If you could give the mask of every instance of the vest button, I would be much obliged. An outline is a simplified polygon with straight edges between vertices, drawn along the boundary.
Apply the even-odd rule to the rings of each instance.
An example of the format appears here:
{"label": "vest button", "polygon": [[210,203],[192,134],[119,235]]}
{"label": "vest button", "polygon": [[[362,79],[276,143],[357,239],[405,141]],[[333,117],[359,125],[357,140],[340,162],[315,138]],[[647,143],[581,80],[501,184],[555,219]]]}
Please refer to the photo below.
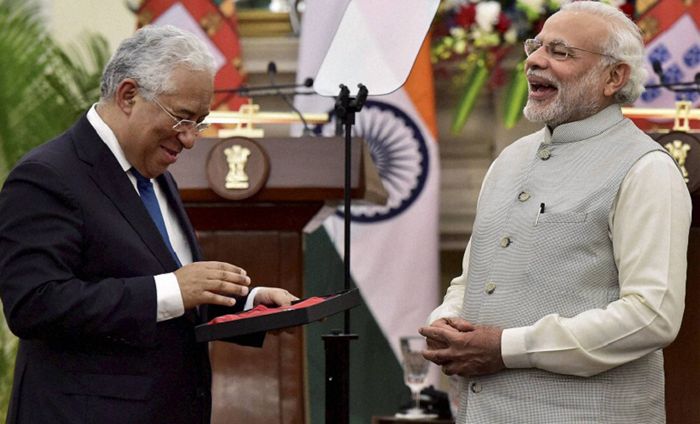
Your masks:
{"label": "vest button", "polygon": [[470,388],[473,393],[479,393],[482,391],[482,387],[480,383],[476,382],[475,382],[471,384]]}
{"label": "vest button", "polygon": [[538,157],[543,160],[548,160],[551,156],[551,151],[545,148],[538,151]]}
{"label": "vest button", "polygon": [[505,248],[509,246],[512,242],[511,238],[506,236],[500,240],[500,246],[503,248]]}
{"label": "vest button", "polygon": [[524,192],[520,192],[518,196],[518,200],[521,202],[524,202],[530,199],[531,196],[529,192],[523,191]]}
{"label": "vest button", "polygon": [[496,284],[492,282],[488,282],[485,286],[485,293],[489,295],[493,294],[494,293],[496,288]]}

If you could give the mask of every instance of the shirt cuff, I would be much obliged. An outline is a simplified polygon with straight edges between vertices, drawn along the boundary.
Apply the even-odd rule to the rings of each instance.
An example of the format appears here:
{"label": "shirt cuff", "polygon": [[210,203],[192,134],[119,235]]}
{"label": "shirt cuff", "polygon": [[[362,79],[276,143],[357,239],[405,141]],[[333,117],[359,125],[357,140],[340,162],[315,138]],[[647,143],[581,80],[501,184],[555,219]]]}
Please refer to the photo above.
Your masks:
{"label": "shirt cuff", "polygon": [[254,287],[249,293],[243,310],[246,311],[251,309],[254,307],[254,303],[255,297],[258,291],[264,287]]}
{"label": "shirt cuff", "polygon": [[501,351],[503,362],[507,368],[532,368],[528,353],[526,349],[526,334],[529,328],[530,327],[520,327],[516,328],[504,329],[501,338]]}
{"label": "shirt cuff", "polygon": [[185,313],[183,300],[177,279],[174,273],[168,273],[154,276],[157,296],[157,322],[168,320],[182,316]]}

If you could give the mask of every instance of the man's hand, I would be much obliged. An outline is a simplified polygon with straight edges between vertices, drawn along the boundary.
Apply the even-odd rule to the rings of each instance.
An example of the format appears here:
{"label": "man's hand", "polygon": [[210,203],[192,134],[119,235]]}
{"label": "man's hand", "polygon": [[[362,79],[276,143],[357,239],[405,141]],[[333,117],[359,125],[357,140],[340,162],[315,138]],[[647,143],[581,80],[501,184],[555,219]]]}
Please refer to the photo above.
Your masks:
{"label": "man's hand", "polygon": [[255,294],[254,305],[256,306],[260,304],[267,306],[287,306],[291,305],[291,302],[300,299],[293,295],[286,290],[278,288],[261,287]]}
{"label": "man's hand", "polygon": [[[447,331],[452,331],[456,332],[460,331],[451,325],[451,319],[446,318],[442,318],[434,321],[430,325],[430,327],[441,328]],[[434,339],[426,336],[426,341],[428,350],[432,350],[443,349],[450,347],[441,340]],[[461,331],[468,331],[474,327],[469,328]],[[470,324],[465,321],[465,323]]]}
{"label": "man's hand", "polygon": [[[256,306],[260,304],[267,306],[287,306],[291,305],[291,302],[300,299],[286,290],[278,288],[260,287],[255,294],[254,305]],[[270,331],[271,334],[278,335],[282,333],[293,334],[295,327],[289,327],[284,329]]]}
{"label": "man's hand", "polygon": [[213,262],[196,262],[183,266],[174,273],[179,285],[185,310],[204,304],[213,304],[225,306],[233,306],[236,301],[231,296],[246,296],[249,290],[250,279],[244,269],[228,263]]}
{"label": "man's hand", "polygon": [[462,319],[454,318],[436,320],[428,327],[423,327],[418,331],[428,339],[428,349],[422,355],[427,359],[441,366],[444,373],[448,375],[456,374],[466,377],[494,373],[505,368],[501,354],[501,337],[502,329],[495,327],[474,325]]}

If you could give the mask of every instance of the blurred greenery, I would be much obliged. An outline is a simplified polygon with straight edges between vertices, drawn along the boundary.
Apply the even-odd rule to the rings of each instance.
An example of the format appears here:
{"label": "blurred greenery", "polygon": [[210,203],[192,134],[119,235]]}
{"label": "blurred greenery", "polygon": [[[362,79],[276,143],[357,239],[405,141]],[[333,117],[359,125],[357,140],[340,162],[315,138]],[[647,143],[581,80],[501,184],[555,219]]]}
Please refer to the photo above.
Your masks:
{"label": "blurred greenery", "polygon": [[0,0],[0,63],[0,102],[3,106],[0,110],[0,146],[6,171],[27,151],[62,132],[83,112],[99,98],[99,84],[102,70],[110,54],[106,38],[95,35],[86,35],[79,47],[75,46],[61,47],[49,37],[45,23],[41,20],[36,1],[18,0]]}
{"label": "blurred greenery", "polygon": [[[0,184],[4,181],[13,164],[32,148],[56,136],[67,129],[88,107],[99,99],[99,83],[104,66],[109,58],[110,53],[106,39],[97,35],[86,34],[79,46],[62,47],[51,39],[36,0],[0,0],[0,94],[0,177]],[[12,384],[12,377],[17,346],[17,340],[9,331],[3,314],[0,314],[0,419],[5,417]]]}
{"label": "blurred greenery", "polygon": [[17,347],[17,340],[8,330],[4,319],[4,315],[0,314],[0,344],[0,376],[0,418],[4,419],[11,392],[13,371],[14,369],[15,355]]}

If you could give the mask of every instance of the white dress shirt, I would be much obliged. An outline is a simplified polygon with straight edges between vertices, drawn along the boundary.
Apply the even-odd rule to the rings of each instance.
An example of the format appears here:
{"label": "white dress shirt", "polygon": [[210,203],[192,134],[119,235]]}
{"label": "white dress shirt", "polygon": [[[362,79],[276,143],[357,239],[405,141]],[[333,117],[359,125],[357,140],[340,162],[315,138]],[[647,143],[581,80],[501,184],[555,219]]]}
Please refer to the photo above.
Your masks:
{"label": "white dress shirt", "polygon": [[[687,233],[691,217],[691,200],[674,161],[662,152],[651,152],[640,159],[630,170],[624,179],[609,215],[609,232],[613,245],[614,259],[619,271],[620,298],[603,309],[589,310],[572,317],[563,317],[555,313],[545,316],[530,326],[504,329],[501,338],[502,359],[508,368],[536,368],[564,374],[574,373],[570,364],[574,364],[578,375],[593,375],[649,354],[650,339],[664,345],[674,338],[679,330],[683,314],[686,275]],[[452,281],[442,304],[429,316],[429,324],[440,318],[460,316],[467,281],[470,247],[468,242],[463,261],[463,274]]]}

